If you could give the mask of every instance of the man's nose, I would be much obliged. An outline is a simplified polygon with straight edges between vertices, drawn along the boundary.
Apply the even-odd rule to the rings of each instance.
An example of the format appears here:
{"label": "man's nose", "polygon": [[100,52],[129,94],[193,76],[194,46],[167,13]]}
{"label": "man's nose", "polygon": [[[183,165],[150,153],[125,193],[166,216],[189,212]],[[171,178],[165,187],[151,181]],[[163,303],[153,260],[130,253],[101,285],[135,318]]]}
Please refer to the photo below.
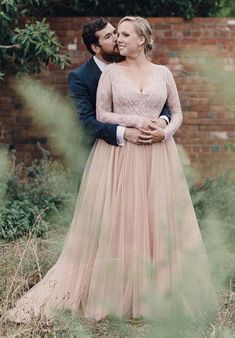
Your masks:
{"label": "man's nose", "polygon": [[116,43],[117,39],[117,34],[115,33],[114,32],[113,37],[113,38]]}

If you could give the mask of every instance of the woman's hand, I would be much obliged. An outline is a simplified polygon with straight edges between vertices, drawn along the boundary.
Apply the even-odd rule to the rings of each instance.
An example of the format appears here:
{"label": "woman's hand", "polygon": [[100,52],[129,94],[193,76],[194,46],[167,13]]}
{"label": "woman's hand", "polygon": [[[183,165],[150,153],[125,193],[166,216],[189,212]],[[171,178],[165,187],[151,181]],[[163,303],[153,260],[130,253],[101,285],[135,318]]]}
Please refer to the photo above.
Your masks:
{"label": "woman's hand", "polygon": [[142,128],[138,130],[140,130],[141,131],[141,135],[139,137],[138,144],[150,144],[158,142],[162,142],[165,138],[165,134],[164,129],[161,128],[156,126],[154,130],[146,130]]}
{"label": "woman's hand", "polygon": [[156,127],[156,122],[157,122],[156,120],[152,120],[148,118],[145,118],[141,128],[143,130],[154,130]]}
{"label": "woman's hand", "polygon": [[155,126],[162,128],[162,129],[166,127],[167,123],[165,119],[161,118],[157,118],[159,119],[155,122]]}

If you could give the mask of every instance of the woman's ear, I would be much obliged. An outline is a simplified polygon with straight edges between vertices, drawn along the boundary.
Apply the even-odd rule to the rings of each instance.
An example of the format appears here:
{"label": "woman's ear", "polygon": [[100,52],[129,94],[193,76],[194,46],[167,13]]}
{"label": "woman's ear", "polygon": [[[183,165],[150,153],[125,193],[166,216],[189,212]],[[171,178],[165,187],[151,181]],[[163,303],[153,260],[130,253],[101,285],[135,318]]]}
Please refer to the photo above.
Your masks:
{"label": "woman's ear", "polygon": [[144,36],[140,36],[139,39],[139,46],[141,46],[142,47],[145,43],[145,37]]}

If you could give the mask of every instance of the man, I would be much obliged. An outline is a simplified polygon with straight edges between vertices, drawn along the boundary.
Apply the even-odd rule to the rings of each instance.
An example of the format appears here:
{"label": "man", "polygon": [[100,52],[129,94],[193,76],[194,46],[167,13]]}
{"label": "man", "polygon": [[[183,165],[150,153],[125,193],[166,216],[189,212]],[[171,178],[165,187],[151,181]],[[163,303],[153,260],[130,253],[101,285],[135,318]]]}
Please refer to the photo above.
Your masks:
{"label": "man", "polygon": [[86,147],[89,151],[96,138],[100,138],[104,140],[108,143],[115,146],[125,146],[125,140],[133,143],[140,144],[159,142],[164,139],[164,133],[161,128],[164,128],[169,121],[170,117],[170,113],[166,106],[166,104],[157,122],[152,125],[155,130],[154,136],[151,132],[146,133],[135,128],[128,128],[114,124],[102,123],[96,120],[96,93],[99,79],[104,68],[108,64],[115,61],[117,62],[122,58],[119,54],[117,44],[117,36],[115,28],[104,18],[99,18],[84,26],[82,35],[83,41],[87,49],[93,56],[89,61],[69,73],[68,77],[69,89],[69,94],[73,101],[80,122],[82,126],[81,134],[81,144]]}

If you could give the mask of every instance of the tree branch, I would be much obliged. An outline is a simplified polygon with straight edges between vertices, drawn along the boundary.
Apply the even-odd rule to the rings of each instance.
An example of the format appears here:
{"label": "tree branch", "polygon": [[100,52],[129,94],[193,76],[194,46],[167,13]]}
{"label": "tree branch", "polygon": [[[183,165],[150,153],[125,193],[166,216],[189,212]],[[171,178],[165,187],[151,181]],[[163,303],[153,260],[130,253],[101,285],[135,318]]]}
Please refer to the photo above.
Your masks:
{"label": "tree branch", "polygon": [[18,44],[14,44],[16,45],[0,45],[0,48],[5,49],[17,48],[21,48],[22,47]]}

